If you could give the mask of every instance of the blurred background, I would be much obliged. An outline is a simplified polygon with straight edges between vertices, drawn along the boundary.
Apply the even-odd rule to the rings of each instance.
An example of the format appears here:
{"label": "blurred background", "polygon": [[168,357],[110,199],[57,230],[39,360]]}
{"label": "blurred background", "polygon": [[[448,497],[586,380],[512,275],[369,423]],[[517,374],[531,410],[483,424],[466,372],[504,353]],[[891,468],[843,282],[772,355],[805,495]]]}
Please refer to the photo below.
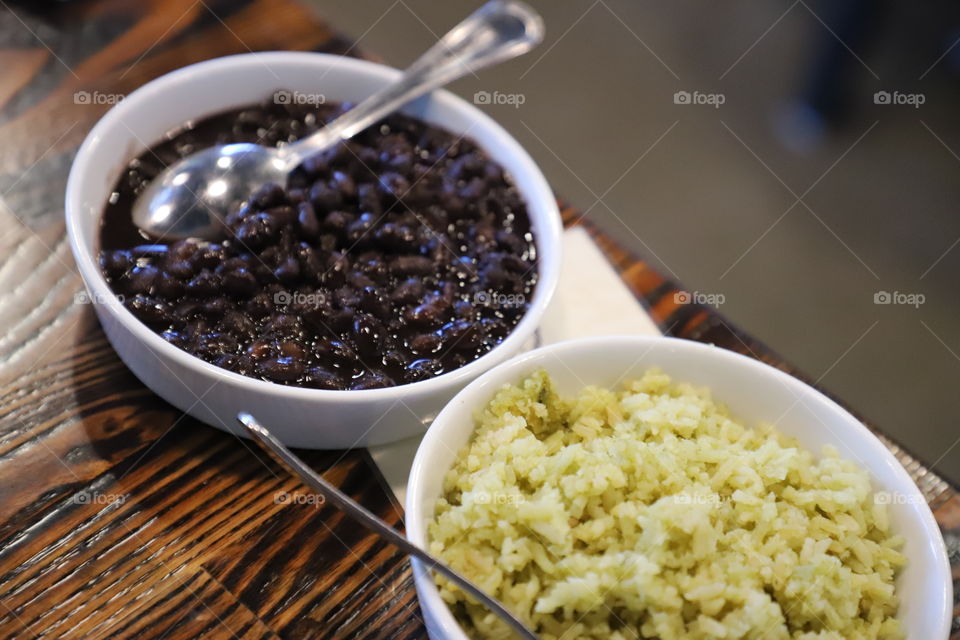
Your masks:
{"label": "blurred background", "polygon": [[[546,42],[531,54],[455,84],[451,90],[472,100],[514,134],[541,165],[556,191],[662,272],[716,302],[731,320],[775,349],[955,482],[960,481],[960,297],[957,293],[960,273],[960,6],[939,0],[917,3],[848,0],[706,1],[591,0],[533,1],[549,29]],[[404,66],[480,2],[429,2],[425,0],[314,0],[315,10],[392,66]]]}

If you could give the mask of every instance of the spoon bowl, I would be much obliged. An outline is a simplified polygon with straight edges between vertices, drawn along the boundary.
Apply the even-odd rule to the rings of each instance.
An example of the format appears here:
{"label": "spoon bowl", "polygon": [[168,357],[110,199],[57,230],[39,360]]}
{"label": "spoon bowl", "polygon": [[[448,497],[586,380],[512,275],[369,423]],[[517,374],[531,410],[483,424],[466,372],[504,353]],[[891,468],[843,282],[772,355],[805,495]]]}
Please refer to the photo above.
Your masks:
{"label": "spoon bowl", "polygon": [[277,149],[250,143],[238,143],[208,148],[193,154],[171,166],[150,182],[138,198],[132,210],[133,223],[152,237],[165,238],[195,237],[213,239],[224,235],[226,218],[234,207],[267,183],[285,184],[288,172],[288,164]]}

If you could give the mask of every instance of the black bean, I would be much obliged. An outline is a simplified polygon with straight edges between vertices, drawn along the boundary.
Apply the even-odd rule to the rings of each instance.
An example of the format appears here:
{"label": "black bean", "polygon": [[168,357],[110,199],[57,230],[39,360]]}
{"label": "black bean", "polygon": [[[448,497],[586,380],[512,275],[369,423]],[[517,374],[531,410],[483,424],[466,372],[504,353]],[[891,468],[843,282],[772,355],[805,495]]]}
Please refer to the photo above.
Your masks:
{"label": "black bean", "polygon": [[273,296],[265,292],[261,292],[256,294],[249,299],[243,307],[252,318],[259,319],[268,315],[274,310],[275,304]]}
{"label": "black bean", "polygon": [[287,356],[283,356],[275,358],[267,358],[258,364],[257,369],[260,374],[265,377],[275,381],[286,382],[293,382],[300,378],[304,372],[304,365],[300,360]]}
{"label": "black bean", "polygon": [[425,298],[423,303],[409,310],[404,314],[404,318],[411,323],[419,325],[435,325],[441,323],[444,317],[447,303],[441,294],[435,292],[430,294]]}
{"label": "black bean", "polygon": [[196,252],[189,259],[201,268],[214,269],[226,259],[226,253],[223,245],[214,243],[207,243],[199,246]]}
{"label": "black bean", "polygon": [[182,295],[185,289],[183,282],[173,277],[169,274],[164,273],[159,276],[156,281],[155,288],[156,294],[160,297],[166,300],[171,300],[176,299]]}
{"label": "black bean", "polygon": [[251,200],[255,206],[262,210],[285,203],[285,192],[281,185],[269,183],[260,188],[252,195]]}
{"label": "black bean", "polygon": [[308,369],[305,378],[305,382],[308,386],[320,389],[335,390],[340,390],[345,388],[344,384],[339,375],[322,367],[316,366]]}
{"label": "black bean", "polygon": [[199,270],[197,265],[188,260],[177,260],[173,261],[167,261],[166,270],[172,277],[184,280],[192,278],[197,272]]}
{"label": "black bean", "polygon": [[409,251],[415,248],[417,239],[416,235],[410,227],[392,222],[386,222],[376,229],[373,236],[377,245],[383,249],[389,251]]}
{"label": "black bean", "polygon": [[170,260],[189,260],[198,249],[199,245],[198,241],[193,239],[184,239],[174,243],[170,247],[169,254]]}
{"label": "black bean", "polygon": [[264,334],[272,334],[277,336],[290,337],[298,335],[300,331],[300,320],[295,316],[281,313],[272,317],[263,327]]}
{"label": "black bean", "polygon": [[243,355],[231,354],[224,354],[215,359],[214,362],[219,367],[233,371],[242,375],[250,375],[254,368],[253,364],[249,357]]}
{"label": "black bean", "polygon": [[361,313],[356,316],[353,322],[353,330],[352,339],[359,349],[361,353],[367,356],[376,355],[382,344],[384,337],[384,326],[380,320],[368,313]]}
{"label": "black bean", "polygon": [[391,313],[391,309],[390,300],[381,289],[375,286],[365,286],[360,291],[360,297],[359,308],[379,318],[387,318]]}
{"label": "black bean", "polygon": [[108,277],[117,277],[128,272],[134,266],[134,261],[130,252],[126,250],[117,250],[113,251],[103,251],[100,255],[100,263],[102,268]]}
{"label": "black bean", "polygon": [[350,224],[347,229],[347,240],[355,245],[359,243],[367,237],[374,226],[376,222],[376,218],[374,214],[368,212],[361,214],[359,218]]}
{"label": "black bean", "polygon": [[232,303],[224,297],[215,297],[202,304],[201,311],[205,317],[212,319],[218,319],[223,317],[226,312],[232,308]]}
{"label": "black bean", "polygon": [[308,201],[304,201],[299,204],[298,209],[297,219],[301,235],[308,240],[312,240],[316,239],[320,231],[320,225],[312,204]]}
{"label": "black bean", "polygon": [[158,280],[161,276],[161,273],[157,267],[148,264],[148,265],[137,266],[133,267],[128,276],[128,288],[130,292],[137,294],[151,294]]}
{"label": "black bean", "polygon": [[345,198],[354,198],[357,194],[357,187],[353,178],[348,174],[341,171],[333,171],[330,186],[340,192]]}
{"label": "black bean", "polygon": [[410,189],[410,181],[398,172],[385,172],[379,178],[379,188],[384,198],[384,203],[387,204],[402,200],[407,194]]}
{"label": "black bean", "polygon": [[257,286],[257,281],[255,277],[249,270],[244,267],[240,267],[223,274],[223,285],[226,292],[237,297],[247,297],[255,293]]}
{"label": "black bean", "polygon": [[371,213],[375,215],[380,215],[383,210],[381,202],[381,193],[378,183],[365,183],[358,186],[358,206],[361,211]]}
{"label": "black bean", "polygon": [[275,219],[270,215],[266,213],[258,213],[242,223],[237,230],[236,235],[237,239],[246,247],[253,250],[261,248],[276,240],[279,235],[279,227]]}
{"label": "black bean", "polygon": [[183,346],[186,341],[186,337],[181,332],[171,329],[167,329],[162,332],[161,335],[164,339],[178,347],[183,349]]}
{"label": "black bean", "polygon": [[423,358],[412,361],[406,368],[405,372],[407,381],[414,382],[436,376],[443,372],[443,365],[438,360],[429,358]]}
{"label": "black bean", "polygon": [[251,332],[254,326],[252,321],[248,316],[241,312],[233,310],[230,310],[225,313],[220,325],[226,330],[234,334],[247,334]]}
{"label": "black bean", "polygon": [[263,340],[251,343],[245,350],[246,355],[251,358],[254,362],[258,362],[270,357],[274,350],[271,342]]}
{"label": "black bean", "polygon": [[342,332],[347,331],[352,324],[353,317],[356,311],[351,307],[347,307],[342,309],[331,309],[324,314],[321,326],[325,332],[335,331],[336,332]]}
{"label": "black bean", "polygon": [[126,307],[139,319],[146,324],[155,325],[165,325],[169,322],[170,314],[170,305],[166,302],[143,294],[139,294],[127,300]]}
{"label": "black bean", "polygon": [[298,205],[308,200],[308,194],[306,190],[302,188],[288,188],[287,193],[286,192],[288,202],[293,205]]}
{"label": "black bean", "polygon": [[325,216],[322,226],[322,228],[331,232],[340,237],[344,237],[348,228],[357,217],[353,214],[342,211],[332,211]]}
{"label": "black bean", "polygon": [[277,223],[281,227],[290,227],[298,219],[298,210],[289,205],[282,205],[270,208],[267,212]]}
{"label": "black bean", "polygon": [[389,376],[382,372],[371,371],[354,380],[351,388],[357,390],[383,388],[393,386],[396,384]]}
{"label": "black bean", "polygon": [[222,278],[210,270],[204,269],[186,284],[186,291],[188,295],[199,298],[207,298],[216,295],[222,286]]}
{"label": "black bean", "polygon": [[481,336],[479,328],[475,323],[462,320],[456,320],[443,326],[440,331],[443,338],[443,343],[446,348],[463,349],[471,349],[475,348],[479,345]]}
{"label": "black bean", "polygon": [[424,333],[416,336],[410,340],[410,348],[413,353],[423,356],[437,352],[441,346],[441,339],[439,335],[432,333]]}
{"label": "black bean", "polygon": [[409,304],[418,301],[423,297],[424,287],[422,280],[417,278],[409,278],[400,284],[391,292],[390,297],[391,301],[397,304]]}
{"label": "black bean", "polygon": [[341,208],[344,203],[343,194],[334,187],[329,184],[321,182],[317,182],[310,188],[309,197],[310,201],[317,210],[326,212]]}
{"label": "black bean", "polygon": [[422,256],[397,256],[391,260],[390,265],[391,272],[401,276],[417,275],[421,276],[436,272],[437,266],[433,261],[426,257]]}
{"label": "black bean", "polygon": [[274,276],[281,282],[289,284],[297,280],[300,275],[300,264],[295,257],[289,256],[281,261],[279,265],[273,271]]}

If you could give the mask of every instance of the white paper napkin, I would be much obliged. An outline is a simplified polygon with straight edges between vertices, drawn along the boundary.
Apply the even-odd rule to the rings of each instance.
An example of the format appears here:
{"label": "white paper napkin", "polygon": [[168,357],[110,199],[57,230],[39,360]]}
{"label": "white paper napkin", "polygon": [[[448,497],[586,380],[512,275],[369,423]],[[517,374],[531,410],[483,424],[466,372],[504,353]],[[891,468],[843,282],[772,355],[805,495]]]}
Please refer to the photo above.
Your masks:
{"label": "white paper napkin", "polygon": [[[542,320],[540,330],[541,343],[548,344],[588,336],[633,334],[646,335],[659,335],[659,330],[642,306],[631,293],[588,234],[581,228],[572,228],[563,234],[563,259],[558,288]],[[371,448],[370,453],[400,504],[404,504],[407,478],[421,437],[417,436],[398,442]]]}

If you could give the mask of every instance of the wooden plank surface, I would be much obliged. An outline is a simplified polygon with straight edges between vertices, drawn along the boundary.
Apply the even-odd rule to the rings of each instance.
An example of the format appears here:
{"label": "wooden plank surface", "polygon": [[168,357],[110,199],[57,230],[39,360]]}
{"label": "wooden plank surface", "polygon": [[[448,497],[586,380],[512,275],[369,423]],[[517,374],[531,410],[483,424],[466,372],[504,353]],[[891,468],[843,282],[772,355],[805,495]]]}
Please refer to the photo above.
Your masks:
{"label": "wooden plank surface", "polygon": [[[252,50],[301,49],[357,54],[350,44],[303,6],[291,1],[93,0],[40,15],[13,6],[0,9],[0,140],[0,271],[0,489],[0,638],[425,638],[408,565],[395,550],[364,533],[331,509],[311,503],[297,485],[239,440],[187,418],[145,389],[125,368],[107,344],[82,291],[63,232],[63,189],[75,149],[109,104],[78,104],[77,93],[125,94],[162,73],[201,59]],[[709,308],[677,304],[677,287],[566,208],[566,222],[586,225],[628,284],[669,334],[716,343],[792,371],[776,354],[738,330]],[[402,519],[366,452],[302,452],[308,462],[377,514],[400,528]],[[960,557],[960,502],[954,489],[895,448],[934,506],[957,561]]]}

